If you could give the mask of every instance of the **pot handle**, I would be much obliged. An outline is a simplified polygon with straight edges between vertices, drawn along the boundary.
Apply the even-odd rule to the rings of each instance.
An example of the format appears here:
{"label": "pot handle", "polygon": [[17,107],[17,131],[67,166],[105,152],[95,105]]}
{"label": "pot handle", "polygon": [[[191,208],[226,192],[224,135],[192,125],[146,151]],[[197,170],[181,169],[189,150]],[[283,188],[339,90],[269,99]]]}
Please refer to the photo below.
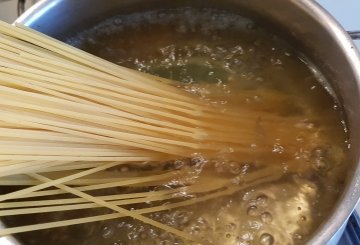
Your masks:
{"label": "pot handle", "polygon": [[360,31],[348,31],[348,33],[353,40],[359,40],[360,38]]}

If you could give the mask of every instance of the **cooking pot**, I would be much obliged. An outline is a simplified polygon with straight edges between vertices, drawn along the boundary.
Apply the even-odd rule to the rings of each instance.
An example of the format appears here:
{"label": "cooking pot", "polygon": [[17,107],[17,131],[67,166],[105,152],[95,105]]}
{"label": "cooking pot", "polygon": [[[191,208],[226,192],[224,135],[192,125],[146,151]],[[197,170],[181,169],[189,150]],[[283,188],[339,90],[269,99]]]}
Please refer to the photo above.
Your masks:
{"label": "cooking pot", "polygon": [[[340,237],[347,221],[355,206],[360,196],[360,166],[359,162],[360,148],[360,62],[359,55],[350,37],[334,19],[313,0],[202,0],[108,0],[104,1],[94,0],[43,0],[38,3],[16,21],[63,41],[78,32],[92,26],[100,21],[115,15],[162,8],[170,8],[187,6],[217,8],[244,15],[256,20],[270,27],[281,36],[289,41],[310,59],[332,83],[330,84],[335,92],[340,103],[345,109],[351,146],[348,157],[348,171],[344,189],[335,206],[332,213],[314,233],[308,244],[336,244]],[[8,237],[9,244],[17,244],[13,237]]]}

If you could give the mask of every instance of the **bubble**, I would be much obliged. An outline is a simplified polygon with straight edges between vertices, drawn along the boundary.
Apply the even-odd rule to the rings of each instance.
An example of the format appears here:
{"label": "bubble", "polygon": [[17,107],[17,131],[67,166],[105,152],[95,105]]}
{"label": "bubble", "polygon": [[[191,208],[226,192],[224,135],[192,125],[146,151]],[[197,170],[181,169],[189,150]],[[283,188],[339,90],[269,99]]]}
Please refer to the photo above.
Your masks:
{"label": "bubble", "polygon": [[276,142],[273,146],[273,148],[272,152],[281,154],[283,153],[285,149],[284,148],[281,144],[277,143]]}
{"label": "bubble", "polygon": [[138,233],[136,229],[135,229],[132,231],[127,233],[127,236],[129,240],[136,240],[138,237]]}
{"label": "bubble", "polygon": [[237,185],[239,185],[240,184],[242,179],[240,178],[242,177],[238,176],[234,178],[230,181],[234,184]]}
{"label": "bubble", "polygon": [[261,235],[260,238],[260,244],[263,245],[272,245],[274,244],[274,240],[273,236],[267,233],[265,233]]}
{"label": "bubble", "polygon": [[304,137],[300,136],[298,136],[297,138],[296,136],[296,141],[299,142],[304,142]]}
{"label": "bubble", "polygon": [[313,167],[314,166],[316,170],[321,171],[325,171],[327,170],[329,166],[327,160],[323,158],[318,158],[320,159],[315,159],[313,163]]}
{"label": "bubble", "polygon": [[148,234],[147,235],[151,238],[153,239],[158,238],[159,234],[158,236],[158,232],[151,228],[149,229],[148,230]]}
{"label": "bubble", "polygon": [[175,221],[172,223],[176,224],[176,226],[180,227],[186,225],[188,222],[189,224],[191,214],[190,212],[180,211],[175,211],[172,216],[172,219]]}
{"label": "bubble", "polygon": [[191,225],[190,231],[191,229],[190,233],[193,234],[197,235],[198,234],[201,232],[201,228],[197,225],[193,225],[192,227]]}
{"label": "bubble", "polygon": [[316,125],[313,123],[309,122],[308,124],[307,122],[306,128],[309,129],[314,129]]}
{"label": "bubble", "polygon": [[300,219],[300,221],[305,222],[307,220],[306,216],[301,216]]}
{"label": "bubble", "polygon": [[128,223],[124,226],[128,229],[130,229],[134,227],[134,225],[129,223]]}
{"label": "bubble", "polygon": [[240,164],[236,162],[230,162],[228,166],[230,173],[234,174],[238,174],[241,173],[242,169]]}
{"label": "bubble", "polygon": [[268,204],[268,197],[265,195],[259,195],[256,199],[256,204],[259,206],[266,207]]}
{"label": "bubble", "polygon": [[237,227],[237,225],[233,223],[228,223],[226,226],[226,230],[229,231],[234,231]]}
{"label": "bubble", "polygon": [[246,174],[250,168],[252,166],[248,163],[244,164],[242,167],[242,171],[241,172],[242,174]]}
{"label": "bubble", "polygon": [[248,224],[249,222],[249,226],[250,228],[258,230],[261,229],[264,224],[262,222],[255,220],[253,221],[249,221]]}
{"label": "bubble", "polygon": [[312,157],[318,158],[321,157],[325,157],[326,153],[326,150],[324,148],[320,147],[317,147],[313,149],[311,153]]}
{"label": "bubble", "polygon": [[123,228],[126,224],[126,222],[124,221],[122,221],[118,223],[117,226],[119,228]]}
{"label": "bubble", "polygon": [[262,222],[266,223],[267,224],[271,223],[273,219],[272,215],[270,215],[272,214],[268,212],[264,212],[261,214],[261,218]]}
{"label": "bubble", "polygon": [[207,220],[205,218],[201,217],[198,218],[198,220],[197,218],[195,223],[198,228],[202,231],[207,230],[209,228],[209,224]]}
{"label": "bubble", "polygon": [[214,167],[215,165],[215,171],[218,173],[223,173],[225,171],[224,167],[224,165],[225,167],[224,162],[220,161],[215,161],[214,164],[215,162]]}
{"label": "bubble", "polygon": [[178,170],[179,169],[183,168],[185,164],[185,161],[179,160],[175,160],[174,163],[174,169]]}
{"label": "bubble", "polygon": [[285,163],[281,164],[283,165],[283,172],[284,174],[288,172],[289,168],[289,166]]}
{"label": "bubble", "polygon": [[254,216],[252,217],[257,216],[259,215],[259,212],[257,206],[253,205],[251,206],[247,209],[247,214],[250,216]]}
{"label": "bubble", "polygon": [[202,155],[198,154],[194,154],[191,160],[191,163],[194,164],[194,169],[196,172],[200,172],[203,169],[204,165],[207,161]]}
{"label": "bubble", "polygon": [[242,234],[241,235],[241,239],[246,240],[244,241],[249,241],[253,240],[253,235],[251,233],[247,232]]}
{"label": "bubble", "polygon": [[229,239],[233,236],[229,233],[226,233],[226,238]]}
{"label": "bubble", "polygon": [[111,238],[114,234],[114,229],[110,228],[112,227],[107,227],[107,226],[103,228],[102,233],[102,237],[106,239],[107,239]]}
{"label": "bubble", "polygon": [[298,240],[302,240],[303,238],[304,237],[300,234],[296,233],[293,235],[294,239]]}
{"label": "bubble", "polygon": [[311,155],[313,166],[316,170],[321,171],[327,171],[329,168],[329,163],[327,157],[326,159],[327,150],[321,147],[317,147],[311,151]]}

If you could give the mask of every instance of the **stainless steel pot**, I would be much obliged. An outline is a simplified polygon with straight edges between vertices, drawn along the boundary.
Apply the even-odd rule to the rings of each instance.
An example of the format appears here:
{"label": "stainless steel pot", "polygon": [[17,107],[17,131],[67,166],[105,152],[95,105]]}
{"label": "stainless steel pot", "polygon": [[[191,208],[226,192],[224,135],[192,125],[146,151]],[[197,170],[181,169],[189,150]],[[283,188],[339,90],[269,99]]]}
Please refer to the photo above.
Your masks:
{"label": "stainless steel pot", "polygon": [[350,37],[332,17],[313,0],[206,0],[175,0],[171,1],[159,0],[108,0],[104,1],[92,0],[43,0],[33,7],[17,20],[22,23],[61,40],[101,20],[115,15],[159,8],[168,8],[181,6],[210,7],[225,9],[232,12],[250,15],[274,28],[291,41],[317,65],[326,76],[331,78],[332,86],[336,93],[347,114],[347,123],[350,131],[351,147],[348,160],[349,168],[345,188],[333,211],[332,215],[322,224],[314,234],[308,244],[336,244],[349,216],[352,212],[360,196],[360,166],[359,162],[360,148],[360,65],[359,55]]}

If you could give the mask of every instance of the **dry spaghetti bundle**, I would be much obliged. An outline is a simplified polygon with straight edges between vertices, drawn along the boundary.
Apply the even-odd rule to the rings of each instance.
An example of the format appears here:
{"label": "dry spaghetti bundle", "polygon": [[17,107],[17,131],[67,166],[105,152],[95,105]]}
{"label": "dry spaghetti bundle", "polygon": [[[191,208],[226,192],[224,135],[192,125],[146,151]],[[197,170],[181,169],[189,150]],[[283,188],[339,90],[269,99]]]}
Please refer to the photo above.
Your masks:
{"label": "dry spaghetti bundle", "polygon": [[[219,108],[213,108],[194,96],[171,85],[171,81],[124,68],[103,60],[32,31],[2,25],[2,33],[0,40],[2,53],[0,62],[1,82],[1,124],[3,124],[1,136],[16,135],[25,139],[49,140],[94,145],[100,142],[110,146],[141,149],[181,156],[186,156],[195,151],[215,151],[222,145],[228,145],[243,153],[247,152],[250,144],[258,137],[255,128],[261,124],[265,127],[272,127],[275,135],[281,137],[281,131],[288,132],[290,119],[256,113],[249,110],[221,112]],[[114,154],[109,152],[103,156],[117,157],[118,152]],[[20,160],[36,160],[40,158],[30,158]]]}
{"label": "dry spaghetti bundle", "polygon": [[[260,113],[244,108],[222,109],[211,105],[174,85],[172,81],[139,72],[113,64],[21,26],[11,26],[0,22],[0,186],[26,186],[0,196],[0,216],[7,216],[105,207],[117,213],[10,228],[0,231],[1,235],[84,223],[129,216],[189,240],[194,240],[188,234],[149,218],[143,214],[184,206],[230,194],[258,183],[279,178],[272,167],[264,167],[244,177],[242,186],[231,187],[231,180],[217,176],[191,181],[190,169],[171,171],[166,170],[152,171],[129,175],[114,175],[106,170],[128,164],[157,163],[175,159],[191,157],[194,152],[202,154],[210,158],[218,153],[219,149],[229,148],[234,153],[233,157],[242,161],[251,161],[254,156],[265,158],[274,152],[274,141],[279,149],[286,143],[288,152],[276,152],[281,157],[291,154],[296,145],[290,132],[296,128],[297,118],[286,118],[268,113]],[[89,191],[125,186],[130,187],[151,187],[160,186],[174,178],[188,180],[173,185],[173,189],[148,192],[139,192],[111,195],[91,195]],[[131,211],[120,206],[153,201],[177,200],[176,194],[184,190],[190,194],[195,193],[197,198]],[[70,193],[78,197],[65,198],[58,195]],[[311,141],[311,137],[305,138],[305,143]],[[41,198],[36,202],[30,198]],[[57,187],[50,190],[43,190],[50,187]]]}

